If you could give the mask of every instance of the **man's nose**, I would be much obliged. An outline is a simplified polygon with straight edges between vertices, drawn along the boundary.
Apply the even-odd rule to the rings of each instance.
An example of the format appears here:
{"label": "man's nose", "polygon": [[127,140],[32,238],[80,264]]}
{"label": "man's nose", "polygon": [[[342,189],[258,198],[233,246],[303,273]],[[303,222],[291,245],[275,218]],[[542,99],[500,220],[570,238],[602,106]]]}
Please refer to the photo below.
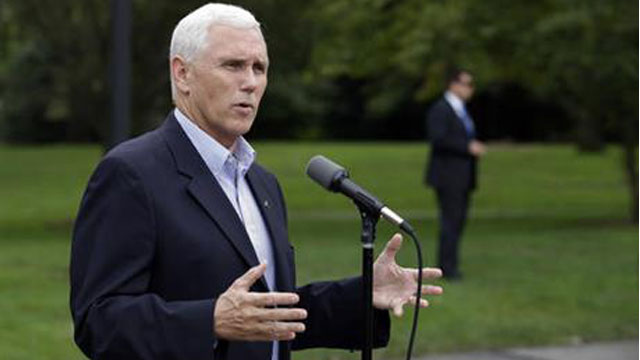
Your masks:
{"label": "man's nose", "polygon": [[249,92],[253,92],[257,87],[259,82],[258,75],[252,70],[254,69],[248,69],[248,70],[244,72],[241,81],[242,81],[241,86],[241,90],[244,91]]}

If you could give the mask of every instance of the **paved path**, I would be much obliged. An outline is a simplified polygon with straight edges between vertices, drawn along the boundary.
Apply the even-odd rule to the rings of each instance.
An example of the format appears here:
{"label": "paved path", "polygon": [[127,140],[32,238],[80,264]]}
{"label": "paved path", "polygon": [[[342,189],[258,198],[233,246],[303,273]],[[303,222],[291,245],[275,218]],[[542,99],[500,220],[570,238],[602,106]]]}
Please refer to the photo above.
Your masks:
{"label": "paved path", "polygon": [[462,353],[458,353],[438,355],[430,355],[425,357],[415,358],[415,360],[638,360],[639,356],[638,344],[638,340],[623,341],[599,343],[586,344],[570,346],[563,346],[528,348],[517,348],[495,351]]}

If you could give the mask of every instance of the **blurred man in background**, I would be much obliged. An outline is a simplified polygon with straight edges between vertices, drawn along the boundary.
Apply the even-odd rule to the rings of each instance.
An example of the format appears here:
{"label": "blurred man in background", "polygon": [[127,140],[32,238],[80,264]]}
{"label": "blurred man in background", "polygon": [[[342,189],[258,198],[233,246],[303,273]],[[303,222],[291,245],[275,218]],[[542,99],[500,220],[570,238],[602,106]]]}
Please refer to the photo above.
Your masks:
{"label": "blurred man in background", "polygon": [[472,75],[466,70],[454,69],[447,74],[447,91],[429,110],[427,118],[428,138],[432,145],[430,160],[426,174],[426,182],[435,189],[439,208],[439,221],[440,227],[438,257],[439,266],[443,272],[443,276],[451,280],[458,280],[463,277],[459,269],[458,247],[467,216],[471,192],[476,188],[476,160],[486,152],[485,145],[476,139],[476,132],[473,120],[469,114],[465,105],[472,97],[474,90]]}

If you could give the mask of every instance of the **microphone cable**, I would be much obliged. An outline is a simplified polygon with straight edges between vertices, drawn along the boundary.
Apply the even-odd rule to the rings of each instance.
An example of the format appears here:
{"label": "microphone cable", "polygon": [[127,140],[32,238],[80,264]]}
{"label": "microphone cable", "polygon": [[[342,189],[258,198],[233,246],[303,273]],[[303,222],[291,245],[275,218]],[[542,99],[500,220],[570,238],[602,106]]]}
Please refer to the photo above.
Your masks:
{"label": "microphone cable", "polygon": [[414,307],[414,313],[410,335],[407,351],[406,360],[411,360],[414,342],[417,329],[420,306],[422,287],[422,277],[423,262],[421,246],[414,229],[407,222],[403,222],[400,227],[404,232],[410,236],[414,243],[416,248],[418,267],[417,288],[416,301]]}

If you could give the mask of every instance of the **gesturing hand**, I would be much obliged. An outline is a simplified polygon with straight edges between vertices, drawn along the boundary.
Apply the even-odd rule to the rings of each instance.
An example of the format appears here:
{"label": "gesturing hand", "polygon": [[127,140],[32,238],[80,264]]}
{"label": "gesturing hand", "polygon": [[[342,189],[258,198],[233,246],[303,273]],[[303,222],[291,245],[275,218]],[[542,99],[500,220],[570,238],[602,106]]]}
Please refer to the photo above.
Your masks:
{"label": "gesturing hand", "polygon": [[486,152],[487,150],[485,145],[481,142],[476,140],[472,140],[469,144],[468,148],[470,153],[475,156],[478,157],[483,156]]}
{"label": "gesturing hand", "polygon": [[[373,266],[373,304],[376,309],[392,309],[395,316],[402,316],[403,312],[403,306],[408,303],[414,304],[417,300],[417,286],[418,270],[403,268],[398,265],[395,260],[395,256],[402,244],[402,236],[396,233],[389,241],[383,251],[379,256]],[[442,274],[441,270],[437,268],[423,268],[422,273],[423,279],[431,279],[440,277]],[[423,285],[421,294],[437,295],[441,294],[443,290],[440,286]],[[422,298],[419,306],[424,307],[428,306],[428,301]]]}
{"label": "gesturing hand", "polygon": [[229,340],[261,341],[280,340],[291,340],[295,338],[295,333],[305,331],[305,325],[300,322],[287,322],[287,320],[301,320],[306,318],[307,314],[306,310],[298,308],[274,308],[280,305],[292,305],[298,303],[299,299],[298,295],[294,293],[279,293],[275,292],[265,293],[249,292],[250,287],[263,275],[266,269],[266,264],[261,264],[252,268],[240,277],[223,293],[218,297],[214,311],[214,332],[218,338]]}

